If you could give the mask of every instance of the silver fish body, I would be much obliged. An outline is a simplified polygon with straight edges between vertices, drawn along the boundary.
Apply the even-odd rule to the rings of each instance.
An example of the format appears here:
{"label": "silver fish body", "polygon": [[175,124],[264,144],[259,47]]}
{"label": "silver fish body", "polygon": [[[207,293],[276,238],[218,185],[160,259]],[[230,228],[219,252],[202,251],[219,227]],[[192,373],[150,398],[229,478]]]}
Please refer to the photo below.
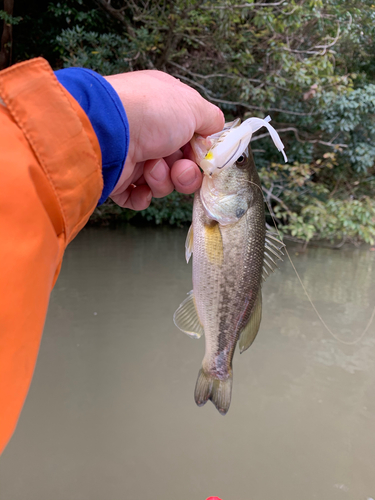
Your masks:
{"label": "silver fish body", "polygon": [[265,264],[273,271],[276,258],[280,258],[283,244],[272,238],[266,239],[265,212],[262,190],[249,146],[225,168],[216,170],[214,174],[205,175],[201,189],[195,194],[192,225],[189,231],[186,243],[187,261],[193,252],[193,290],[179,307],[174,316],[176,326],[193,337],[198,338],[205,333],[205,353],[195,390],[195,400],[198,406],[202,406],[210,399],[222,415],[226,414],[230,406],[232,386],[232,360],[238,341],[241,353],[247,349],[255,339],[261,322],[262,300],[262,282],[268,274]]}
{"label": "silver fish body", "polygon": [[[233,188],[241,189],[238,199],[233,201],[234,209],[237,213],[238,219],[234,224],[222,225],[208,216],[202,203],[200,193],[195,194],[193,217],[194,240],[193,245],[193,290],[198,316],[205,332],[206,349],[195,395],[196,403],[201,406],[207,401],[206,396],[212,397],[220,413],[226,414],[230,403],[232,379],[232,359],[240,334],[248,323],[257,299],[260,299],[265,241],[265,215],[263,198],[259,180],[251,154],[240,169],[235,163],[230,172],[224,172],[217,187],[224,192],[233,192]],[[206,390],[206,380],[215,382],[219,389],[213,394]],[[248,206],[244,213],[244,200]]]}

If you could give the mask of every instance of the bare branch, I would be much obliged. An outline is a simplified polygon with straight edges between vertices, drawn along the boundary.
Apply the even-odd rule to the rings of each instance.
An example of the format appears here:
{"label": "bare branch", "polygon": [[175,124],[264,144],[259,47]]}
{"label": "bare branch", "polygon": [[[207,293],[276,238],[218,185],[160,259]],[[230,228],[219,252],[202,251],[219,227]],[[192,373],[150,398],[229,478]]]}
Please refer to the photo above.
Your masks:
{"label": "bare branch", "polygon": [[227,10],[231,8],[238,9],[247,8],[252,9],[267,7],[272,7],[281,5],[286,2],[284,1],[286,0],[280,0],[282,1],[271,3],[257,3],[235,4],[233,5],[229,4],[223,5],[201,6],[200,8],[204,9],[205,10]]}
{"label": "bare branch", "polygon": [[[235,75],[228,74],[222,73],[216,73],[205,75],[198,74],[193,72],[182,66],[172,61],[168,61],[168,64],[170,64],[184,71],[190,75],[201,79],[206,79],[223,77],[231,79],[238,79],[239,77]],[[249,81],[257,83],[262,83],[262,81],[257,79],[245,78]]]}
{"label": "bare branch", "polygon": [[[319,139],[309,140],[305,140],[300,138],[298,129],[294,127],[290,127],[286,128],[276,129],[279,134],[285,132],[287,132],[292,131],[295,135],[296,138],[298,142],[305,143],[318,143],[327,146],[335,148],[346,148],[349,146],[346,144],[335,143],[331,142],[338,136],[336,135],[330,142],[326,142]],[[257,141],[258,140],[269,136],[269,133],[264,133],[251,138],[251,142]]]}
{"label": "bare branch", "polygon": [[281,199],[276,196],[269,190],[267,190],[263,185],[262,187],[263,191],[267,194],[267,197],[273,199],[279,203],[286,211],[290,216],[293,216],[293,213],[289,208]]}
{"label": "bare branch", "polygon": [[337,42],[340,36],[340,26],[338,23],[338,28],[336,37],[333,40],[330,44],[321,45],[317,45],[313,48],[319,48],[326,49],[331,47],[335,45]]}
{"label": "bare branch", "polygon": [[347,144],[343,144],[337,143],[327,142],[319,140],[311,140],[307,142],[313,143],[317,143],[331,147],[336,148],[347,148],[348,146]]}
{"label": "bare branch", "polygon": [[123,9],[116,9],[112,7],[111,2],[110,0],[95,0],[95,2],[114,18],[118,20],[123,23],[124,21]]}
{"label": "bare branch", "polygon": [[237,101],[230,101],[217,98],[212,96],[211,92],[203,85],[196,82],[185,76],[178,74],[172,74],[177,78],[182,79],[195,86],[202,90],[208,100],[219,103],[237,106],[241,106],[247,109],[252,110],[256,110],[264,112],[269,111],[279,112],[290,115],[303,116],[310,116],[320,114],[317,112],[312,112],[308,113],[296,112],[282,109],[278,108],[267,108],[248,104],[243,102]]}
{"label": "bare branch", "polygon": [[117,9],[113,8],[111,4],[111,0],[94,0],[96,4],[106,12],[114,19],[118,21],[124,25],[129,35],[134,38],[135,34],[133,29],[125,17],[123,12],[125,8]]}
{"label": "bare branch", "polygon": [[[336,37],[334,38],[332,42],[327,44],[321,45],[316,45],[306,50],[291,49],[290,47],[283,47],[282,49],[289,52],[294,53],[302,54],[321,55],[321,56],[326,54],[328,48],[332,47],[336,44],[340,37],[340,26],[338,23],[338,28]],[[316,50],[318,49],[322,49],[322,51]]]}
{"label": "bare branch", "polygon": [[297,9],[299,6],[300,8],[300,5],[296,5],[290,12],[286,12],[282,11],[281,13],[284,15],[288,16],[293,14]]}

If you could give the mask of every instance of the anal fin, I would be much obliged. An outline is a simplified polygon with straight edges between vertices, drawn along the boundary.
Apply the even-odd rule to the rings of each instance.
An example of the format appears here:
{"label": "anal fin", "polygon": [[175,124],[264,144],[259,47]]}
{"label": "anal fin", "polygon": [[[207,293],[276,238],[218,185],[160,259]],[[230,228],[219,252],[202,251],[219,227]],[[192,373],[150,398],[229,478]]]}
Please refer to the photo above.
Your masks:
{"label": "anal fin", "polygon": [[255,303],[251,315],[247,324],[242,331],[240,335],[239,341],[239,345],[240,353],[242,353],[250,347],[254,340],[259,330],[262,314],[262,293],[261,289],[260,289]]}
{"label": "anal fin", "polygon": [[197,339],[201,337],[204,332],[203,328],[198,317],[195,305],[193,291],[190,291],[187,298],[183,301],[177,309],[173,316],[173,320],[175,324],[179,329],[193,338]]}

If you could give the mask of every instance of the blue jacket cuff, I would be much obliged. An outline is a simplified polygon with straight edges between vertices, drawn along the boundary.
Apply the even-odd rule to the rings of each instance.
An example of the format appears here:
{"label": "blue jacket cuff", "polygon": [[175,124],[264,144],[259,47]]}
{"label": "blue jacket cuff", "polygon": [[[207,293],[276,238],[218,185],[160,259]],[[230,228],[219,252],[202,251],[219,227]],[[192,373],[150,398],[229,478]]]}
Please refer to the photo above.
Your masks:
{"label": "blue jacket cuff", "polygon": [[126,114],[120,98],[113,88],[104,78],[94,71],[83,68],[67,68],[55,72],[57,79],[76,100],[80,105],[87,115],[97,136],[100,145],[102,157],[102,171],[104,186],[98,205],[103,204],[115,187],[123,169],[129,146],[129,126]]}

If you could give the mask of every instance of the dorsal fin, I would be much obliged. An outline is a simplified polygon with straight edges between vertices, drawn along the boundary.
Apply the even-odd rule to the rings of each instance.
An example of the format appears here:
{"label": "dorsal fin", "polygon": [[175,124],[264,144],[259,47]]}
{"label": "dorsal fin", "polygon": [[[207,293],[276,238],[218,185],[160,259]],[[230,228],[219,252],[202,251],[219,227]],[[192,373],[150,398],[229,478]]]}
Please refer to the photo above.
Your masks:
{"label": "dorsal fin", "polygon": [[263,273],[263,281],[265,281],[270,274],[278,267],[277,260],[283,260],[282,257],[284,254],[283,250],[286,245],[278,238],[276,234],[266,229],[265,248],[264,258]]}
{"label": "dorsal fin", "polygon": [[223,129],[219,132],[211,135],[209,137],[210,140],[221,142],[223,141],[227,134],[227,133],[230,129],[238,127],[241,123],[241,120],[242,119],[238,118],[231,122],[226,122]]}

